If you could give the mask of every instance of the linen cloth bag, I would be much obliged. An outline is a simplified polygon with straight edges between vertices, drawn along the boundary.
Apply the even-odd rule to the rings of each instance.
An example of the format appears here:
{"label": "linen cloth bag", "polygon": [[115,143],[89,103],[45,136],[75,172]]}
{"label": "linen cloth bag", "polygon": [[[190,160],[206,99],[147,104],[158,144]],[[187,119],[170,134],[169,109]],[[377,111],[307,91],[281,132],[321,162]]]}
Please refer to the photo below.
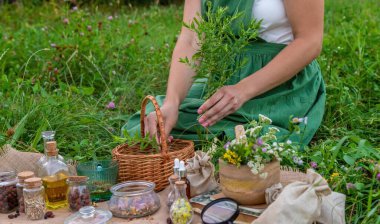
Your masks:
{"label": "linen cloth bag", "polygon": [[258,219],[253,222],[253,224],[274,224],[281,223],[304,224],[310,224],[318,220],[321,216],[323,197],[332,194],[327,182],[321,175],[310,169],[307,172],[307,181],[305,182],[296,181],[286,186],[276,200],[263,212]]}
{"label": "linen cloth bag", "polygon": [[190,183],[191,197],[195,196],[214,189],[218,186],[217,185],[214,175],[215,168],[214,167],[210,160],[210,156],[206,153],[201,151],[196,151],[193,158],[187,160],[186,170],[187,172],[187,177]]}

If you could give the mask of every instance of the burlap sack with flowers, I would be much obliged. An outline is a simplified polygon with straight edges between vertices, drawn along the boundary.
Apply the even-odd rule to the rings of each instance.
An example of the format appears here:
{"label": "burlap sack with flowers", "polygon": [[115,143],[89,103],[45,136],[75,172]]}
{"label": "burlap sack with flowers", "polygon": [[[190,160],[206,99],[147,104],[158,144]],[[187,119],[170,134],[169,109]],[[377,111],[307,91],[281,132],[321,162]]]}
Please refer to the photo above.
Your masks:
{"label": "burlap sack with flowers", "polygon": [[[344,223],[344,214],[340,216],[340,221],[336,222],[331,219],[331,211],[333,211],[330,206],[329,206],[325,197],[331,194],[331,191],[326,180],[316,172],[311,169],[307,171],[307,181],[305,182],[296,181],[286,186],[276,200],[263,212],[258,219],[253,222],[255,224],[278,224],[282,223],[303,224],[310,224],[320,220],[323,221],[328,221],[328,223]],[[322,206],[323,202],[327,205]]]}
{"label": "burlap sack with flowers", "polygon": [[208,154],[201,151],[196,151],[193,158],[187,160],[186,171],[187,169],[187,177],[190,183],[191,197],[195,196],[214,189],[218,186],[217,185],[214,175],[214,170],[215,170],[214,166],[211,162]]}

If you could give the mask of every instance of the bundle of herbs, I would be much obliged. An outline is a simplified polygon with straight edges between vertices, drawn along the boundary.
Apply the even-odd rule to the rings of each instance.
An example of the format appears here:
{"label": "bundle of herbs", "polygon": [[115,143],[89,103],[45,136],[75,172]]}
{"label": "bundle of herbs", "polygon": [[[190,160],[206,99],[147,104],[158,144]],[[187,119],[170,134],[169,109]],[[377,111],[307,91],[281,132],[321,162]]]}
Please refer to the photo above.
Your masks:
{"label": "bundle of herbs", "polygon": [[[247,26],[241,20],[245,13],[241,12],[236,12],[231,15],[227,15],[228,7],[220,7],[213,12],[210,1],[207,8],[205,15],[199,17],[199,19],[195,18],[191,23],[183,25],[197,34],[199,48],[191,58],[181,58],[180,61],[190,66],[196,73],[194,77],[195,82],[200,82],[206,85],[204,89],[208,91],[202,94],[203,98],[207,99],[219,89],[226,84],[228,80],[242,68],[246,64],[246,60],[238,60],[237,56],[242,54],[251,41],[257,40],[261,21],[252,19]],[[234,23],[242,28],[234,32],[233,28]]]}

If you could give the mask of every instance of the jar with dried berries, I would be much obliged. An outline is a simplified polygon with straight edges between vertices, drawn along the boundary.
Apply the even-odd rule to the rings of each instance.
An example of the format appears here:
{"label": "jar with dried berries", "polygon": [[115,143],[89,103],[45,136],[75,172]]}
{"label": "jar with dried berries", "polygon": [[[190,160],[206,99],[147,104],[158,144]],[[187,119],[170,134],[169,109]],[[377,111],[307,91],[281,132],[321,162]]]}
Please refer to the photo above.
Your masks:
{"label": "jar with dried berries", "polygon": [[16,184],[17,192],[17,196],[19,207],[19,212],[24,213],[25,213],[24,197],[23,196],[24,182],[26,179],[31,178],[35,176],[34,172],[30,171],[26,171],[18,173],[17,177],[18,183]]}
{"label": "jar with dried berries", "polygon": [[68,186],[69,184],[68,195],[68,200],[69,206],[72,211],[78,211],[80,208],[91,205],[90,192],[87,186],[87,182],[89,178],[85,176],[70,176],[67,180]]}
{"label": "jar with dried berries", "polygon": [[11,212],[17,208],[18,206],[17,194],[17,190],[16,186],[17,182],[16,175],[14,171],[7,171],[5,172],[0,172],[0,213],[7,213]]}
{"label": "jar with dried berries", "polygon": [[23,192],[25,207],[25,212],[28,219],[33,220],[39,220],[44,218],[46,208],[44,194],[44,187],[42,186],[42,182],[41,178],[33,177],[34,178],[29,178],[24,181],[24,187]]}

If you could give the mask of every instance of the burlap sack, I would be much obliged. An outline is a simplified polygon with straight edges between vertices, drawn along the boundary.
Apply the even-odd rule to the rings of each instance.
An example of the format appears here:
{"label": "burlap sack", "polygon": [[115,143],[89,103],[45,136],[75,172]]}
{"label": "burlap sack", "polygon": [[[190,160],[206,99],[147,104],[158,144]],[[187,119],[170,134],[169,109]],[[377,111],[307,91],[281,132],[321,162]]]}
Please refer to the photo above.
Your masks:
{"label": "burlap sack", "polygon": [[[24,171],[32,171],[36,174],[38,173],[36,163],[37,165],[38,160],[44,155],[40,153],[26,152],[22,152],[17,150],[13,148],[9,145],[5,145],[0,148],[0,172],[3,171],[14,171],[17,173]],[[68,164],[69,172],[72,175],[76,175],[76,168],[74,164]]]}
{"label": "burlap sack", "polygon": [[323,197],[322,198],[321,216],[316,219],[317,223],[326,224],[345,224],[345,205],[346,195],[336,192],[331,192],[333,193],[327,196]]}
{"label": "burlap sack", "polygon": [[37,174],[37,170],[36,163],[40,158],[43,154],[38,153],[26,152],[22,152],[18,151],[10,146],[11,145],[4,145],[0,150],[0,171],[14,171],[17,173],[24,171],[32,171]]}
{"label": "burlap sack", "polygon": [[302,182],[296,181],[286,186],[278,197],[264,212],[258,219],[253,222],[255,224],[278,224],[282,223],[303,224],[310,224],[319,219],[321,216],[322,198],[332,193],[328,185],[327,181],[317,173],[312,170],[307,170],[307,182]]}
{"label": "burlap sack", "polygon": [[190,183],[191,195],[192,197],[214,189],[217,187],[217,184],[214,177],[214,165],[211,163],[209,155],[201,151],[196,151],[193,158],[187,160],[186,171],[187,169],[187,177]]}

